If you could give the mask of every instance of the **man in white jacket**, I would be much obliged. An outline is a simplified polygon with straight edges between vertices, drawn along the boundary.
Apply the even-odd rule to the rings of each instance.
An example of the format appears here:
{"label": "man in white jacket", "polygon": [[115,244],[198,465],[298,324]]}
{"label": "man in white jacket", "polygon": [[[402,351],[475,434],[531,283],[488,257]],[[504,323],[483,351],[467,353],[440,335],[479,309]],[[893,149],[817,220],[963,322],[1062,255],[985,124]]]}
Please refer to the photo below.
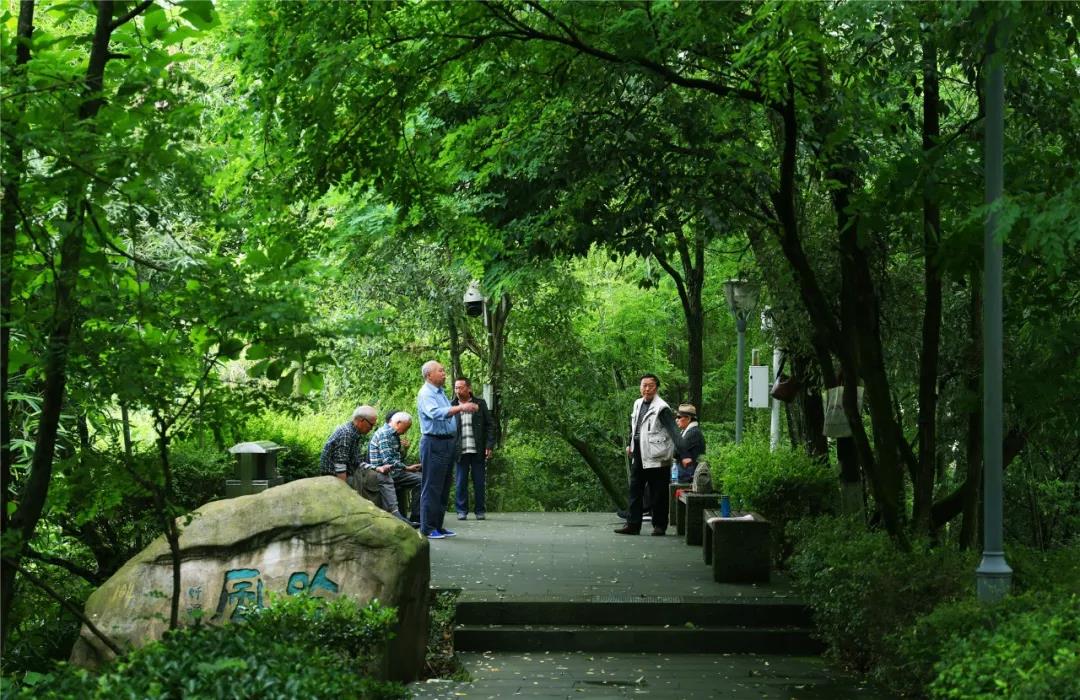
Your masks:
{"label": "man in white jacket", "polygon": [[614,530],[615,534],[640,535],[645,487],[649,485],[650,502],[652,514],[653,536],[665,536],[668,522],[668,491],[667,486],[670,476],[670,466],[674,454],[682,449],[683,441],[670,407],[657,394],[661,382],[655,374],[644,374],[640,380],[641,398],[635,402],[631,415],[629,444],[627,449],[632,461],[629,492],[630,501],[627,521],[622,528]]}

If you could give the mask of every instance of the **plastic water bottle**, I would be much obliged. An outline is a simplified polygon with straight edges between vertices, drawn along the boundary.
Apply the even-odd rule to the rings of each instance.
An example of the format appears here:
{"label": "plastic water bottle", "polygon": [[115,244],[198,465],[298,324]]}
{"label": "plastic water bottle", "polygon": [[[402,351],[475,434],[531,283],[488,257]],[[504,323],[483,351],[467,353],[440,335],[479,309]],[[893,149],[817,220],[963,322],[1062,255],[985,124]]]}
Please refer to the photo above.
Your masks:
{"label": "plastic water bottle", "polygon": [[678,482],[678,468],[677,464],[673,461],[671,468],[671,482],[674,483]]}
{"label": "plastic water bottle", "polygon": [[720,505],[721,517],[727,518],[731,516],[731,510],[730,495],[721,495],[720,500]]}

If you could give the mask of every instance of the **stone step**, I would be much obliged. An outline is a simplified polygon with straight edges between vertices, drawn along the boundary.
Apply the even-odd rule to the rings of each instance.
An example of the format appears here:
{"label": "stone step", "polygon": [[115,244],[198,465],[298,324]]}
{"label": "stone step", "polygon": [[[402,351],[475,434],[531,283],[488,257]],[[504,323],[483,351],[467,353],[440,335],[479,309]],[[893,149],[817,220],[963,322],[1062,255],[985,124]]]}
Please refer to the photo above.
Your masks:
{"label": "stone step", "polygon": [[822,653],[822,644],[812,638],[807,628],[775,627],[702,626],[610,625],[504,625],[458,625],[454,632],[454,643],[456,651],[499,651],[657,652],[670,653],[712,653],[812,655]]}
{"label": "stone step", "polygon": [[696,626],[779,627],[812,627],[810,612],[800,601],[772,598],[751,598],[735,601],[728,600],[718,601],[655,597],[649,598],[626,596],[624,601],[616,599],[567,601],[514,599],[508,600],[477,600],[465,598],[458,600],[455,621],[463,625],[617,625],[629,623],[645,626],[683,626],[689,623]]}

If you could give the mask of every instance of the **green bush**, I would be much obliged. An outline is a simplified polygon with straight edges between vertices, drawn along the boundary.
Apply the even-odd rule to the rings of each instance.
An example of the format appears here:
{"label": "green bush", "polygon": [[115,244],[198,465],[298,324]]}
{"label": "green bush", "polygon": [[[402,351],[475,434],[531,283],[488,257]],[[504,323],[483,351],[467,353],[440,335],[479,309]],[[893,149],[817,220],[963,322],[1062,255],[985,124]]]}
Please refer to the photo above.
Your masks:
{"label": "green bush", "polygon": [[288,448],[278,454],[279,474],[287,481],[319,475],[319,459],[323,445],[334,429],[348,420],[352,407],[328,407],[324,412],[295,415],[272,412],[267,412],[252,418],[244,429],[245,441],[269,440]]}
{"label": "green bush", "polygon": [[1012,584],[1014,593],[1060,589],[1066,593],[1080,593],[1080,539],[1068,545],[1045,550],[1014,544],[1006,544],[1006,559],[1013,571]]}
{"label": "green bush", "polygon": [[162,640],[126,654],[99,675],[63,664],[53,674],[28,674],[13,697],[31,700],[142,698],[253,698],[290,700],[300,697],[326,697],[364,699],[407,698],[407,691],[400,684],[375,680],[372,676],[383,644],[389,637],[395,613],[374,603],[362,608],[346,597],[328,603],[300,596],[276,600],[269,608],[249,614],[246,622],[221,626],[199,625],[168,632]]}
{"label": "green bush", "polygon": [[925,541],[914,541],[910,552],[900,551],[883,531],[867,531],[861,520],[839,517],[822,517],[800,521],[792,528],[797,550],[790,560],[795,585],[812,610],[818,635],[828,646],[827,655],[847,667],[878,673],[895,663],[895,636],[938,605],[972,593],[976,555],[943,547],[933,548]]}
{"label": "green bush", "polygon": [[782,565],[791,553],[791,542],[787,534],[788,524],[805,517],[836,513],[838,497],[838,478],[834,468],[807,455],[802,451],[783,447],[771,452],[767,443],[745,442],[739,445],[728,444],[708,453],[707,458],[714,470],[714,480],[719,482],[715,488],[733,497],[733,509],[757,511],[773,523],[773,555],[777,565]]}
{"label": "green bush", "polygon": [[[891,642],[896,650],[893,662],[883,664],[878,673],[895,690],[911,693],[923,692],[938,673],[935,666],[958,639],[966,639],[972,632],[1000,627],[1005,618],[1038,611],[1072,595],[1080,593],[1080,543],[1071,547],[1044,552],[1016,545],[1007,546],[1007,559],[1014,570],[1013,594],[996,605],[988,605],[977,600],[973,596],[942,604],[893,636]],[[966,575],[975,577],[973,570]]]}
{"label": "green bush", "polygon": [[[1027,700],[1051,700],[1080,697],[1080,596],[1039,593],[1009,598],[994,606],[986,606],[977,616],[968,616],[966,621],[957,617],[954,611],[941,611],[930,620],[939,626],[944,622],[967,624],[943,646],[941,660],[935,665],[936,677],[928,686],[932,698],[1011,698]],[[972,617],[980,624],[971,626]]]}
{"label": "green bush", "polygon": [[[232,455],[213,446],[200,446],[194,443],[180,442],[172,445],[169,458],[173,477],[174,497],[176,504],[187,509],[193,509],[209,501],[224,497],[225,480],[231,476],[234,459]],[[157,459],[156,452],[152,458]]]}
{"label": "green bush", "polygon": [[[487,503],[488,511],[568,511],[573,512],[609,510],[613,508],[611,501],[579,454],[563,440],[553,436],[523,431],[511,430],[503,447],[496,451],[488,466]],[[615,482],[625,489],[625,477]]]}

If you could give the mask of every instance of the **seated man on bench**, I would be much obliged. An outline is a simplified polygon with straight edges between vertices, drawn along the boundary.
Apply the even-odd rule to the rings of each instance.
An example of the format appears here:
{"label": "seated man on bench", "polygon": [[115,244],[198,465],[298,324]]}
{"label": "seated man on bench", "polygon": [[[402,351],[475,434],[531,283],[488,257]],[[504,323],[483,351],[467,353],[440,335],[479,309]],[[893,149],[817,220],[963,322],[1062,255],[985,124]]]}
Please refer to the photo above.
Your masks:
{"label": "seated man on bench", "polygon": [[[384,509],[415,527],[419,527],[419,492],[421,484],[420,464],[406,465],[401,456],[402,452],[400,438],[411,426],[411,416],[404,412],[397,412],[391,416],[389,421],[379,428],[373,435],[369,443],[369,458],[370,468],[376,472],[381,496]],[[397,487],[411,491],[411,516],[407,519],[400,510],[396,492]]]}

